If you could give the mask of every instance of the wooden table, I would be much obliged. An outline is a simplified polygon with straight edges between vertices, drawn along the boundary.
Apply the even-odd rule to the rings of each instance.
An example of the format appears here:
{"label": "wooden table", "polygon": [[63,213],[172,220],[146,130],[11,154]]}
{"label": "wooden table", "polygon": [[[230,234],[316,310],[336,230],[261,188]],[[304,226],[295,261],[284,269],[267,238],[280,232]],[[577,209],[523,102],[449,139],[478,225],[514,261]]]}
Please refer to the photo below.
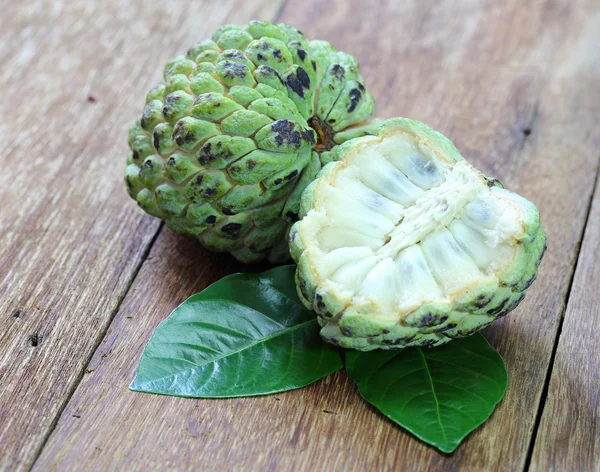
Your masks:
{"label": "wooden table", "polygon": [[[5,0],[0,6],[0,224],[0,470],[255,470],[532,470],[600,471],[600,192],[596,192],[600,159],[600,5],[597,0],[472,0],[363,2],[346,0],[44,1]],[[163,64],[226,22],[244,23],[255,17],[292,23],[312,38],[324,38],[358,57],[369,88],[378,100],[378,116],[408,116],[422,120],[446,134],[472,163],[539,205],[550,248],[526,300],[516,311],[483,332],[506,360],[511,381],[505,398],[490,420],[448,457],[421,443],[365,405],[344,373],[335,374],[305,389],[259,399],[195,400],[138,394],[128,391],[139,357],[154,327],[181,301],[226,274],[245,269],[227,257],[206,253],[196,242],[176,235],[140,210],[126,194],[122,180],[128,127],[140,111],[146,91],[159,82]]]}

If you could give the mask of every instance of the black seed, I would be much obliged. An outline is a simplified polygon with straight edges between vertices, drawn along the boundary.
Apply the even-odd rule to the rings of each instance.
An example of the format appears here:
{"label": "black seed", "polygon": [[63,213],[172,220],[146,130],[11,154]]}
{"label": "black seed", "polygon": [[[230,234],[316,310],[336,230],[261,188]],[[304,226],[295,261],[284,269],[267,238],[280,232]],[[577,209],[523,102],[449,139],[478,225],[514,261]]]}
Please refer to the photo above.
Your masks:
{"label": "black seed", "polygon": [[176,163],[175,159],[174,157],[170,157],[167,162],[171,165],[175,165]]}
{"label": "black seed", "polygon": [[335,123],[336,120],[334,119],[330,119],[329,118],[328,123],[333,123],[331,124]]}
{"label": "black seed", "polygon": [[199,175],[196,179],[196,183],[199,185],[201,185],[203,183],[203,179],[204,179],[203,175]]}
{"label": "black seed", "polygon": [[311,61],[312,67],[315,72],[316,70],[316,63],[313,59],[313,61]]}
{"label": "black seed", "polygon": [[257,53],[257,58],[259,61],[263,61],[265,59],[263,55],[259,53],[258,55]]}
{"label": "black seed", "polygon": [[277,185],[281,184],[282,180],[283,179],[279,178],[275,180],[274,183],[276,185]]}
{"label": "black seed", "polygon": [[287,216],[289,220],[293,222],[297,221],[299,218],[297,213],[290,211],[289,210],[286,214],[286,218]]}
{"label": "black seed", "polygon": [[88,95],[87,100],[88,102],[92,103],[96,102],[96,98],[92,95],[90,95],[92,94]]}
{"label": "black seed", "polygon": [[364,92],[365,90],[365,88],[363,84],[362,83],[358,83],[358,87],[361,92]]}
{"label": "black seed", "polygon": [[138,160],[139,158],[139,154],[137,150],[135,150],[134,152],[133,150],[132,156],[133,160]]}
{"label": "black seed", "polygon": [[133,189],[133,185],[130,180],[130,178],[128,175],[126,178],[126,183],[128,188],[131,190]]}
{"label": "black seed", "polygon": [[355,88],[351,90],[350,89],[349,95],[350,99],[350,103],[347,109],[349,113],[353,112],[356,108],[361,98],[362,94],[360,90],[356,88]]}
{"label": "black seed", "polygon": [[420,345],[423,347],[429,347],[435,344],[437,341],[433,339],[427,339],[429,340],[422,341]]}
{"label": "black seed", "polygon": [[153,134],[153,144],[155,148],[158,152],[160,152],[159,147],[159,136],[157,132],[155,131]]}
{"label": "black seed", "polygon": [[353,336],[353,332],[351,328],[345,327],[346,328],[341,328],[341,330],[339,331],[343,332],[341,333],[347,336]]}
{"label": "black seed", "polygon": [[171,104],[172,104],[180,100],[181,97],[177,95],[168,95],[166,99],[166,103]]}
{"label": "black seed", "polygon": [[232,238],[237,238],[240,234],[242,227],[242,225],[238,223],[229,223],[221,227],[221,232]]}
{"label": "black seed", "polygon": [[153,168],[153,164],[151,160],[147,160],[144,162],[144,166],[149,169],[152,169]]}
{"label": "black seed", "polygon": [[214,224],[216,221],[216,216],[214,215],[210,215],[205,219],[206,223],[210,224]]}
{"label": "black seed", "polygon": [[297,52],[299,57],[303,62],[306,56],[306,52],[303,49],[299,49]]}
{"label": "black seed", "polygon": [[235,213],[230,209],[226,208],[222,208],[222,211],[224,215],[234,215]]}
{"label": "black seed", "polygon": [[218,191],[214,188],[209,188],[205,190],[204,189],[203,193],[205,196],[210,197],[214,196],[217,192]]}
{"label": "black seed", "polygon": [[383,329],[382,332],[384,334],[388,334],[391,332],[387,329]]}
{"label": "black seed", "polygon": [[256,167],[257,163],[256,161],[252,160],[248,160],[247,163],[247,168],[250,170],[254,169]]}
{"label": "black seed", "polygon": [[276,58],[281,58],[281,50],[277,49],[273,51],[273,57]]}

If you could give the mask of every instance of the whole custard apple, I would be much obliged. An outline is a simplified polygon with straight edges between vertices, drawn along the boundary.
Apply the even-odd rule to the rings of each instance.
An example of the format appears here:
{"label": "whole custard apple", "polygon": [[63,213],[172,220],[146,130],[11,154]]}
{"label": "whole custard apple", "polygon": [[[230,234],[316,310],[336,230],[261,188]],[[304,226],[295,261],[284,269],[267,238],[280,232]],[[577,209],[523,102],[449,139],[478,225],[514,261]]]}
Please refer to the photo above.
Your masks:
{"label": "whole custard apple", "polygon": [[346,140],[368,134],[371,126],[364,121],[373,113],[374,100],[366,90],[355,59],[324,41],[309,41],[296,29],[286,24],[274,25],[264,21],[254,21],[245,26],[227,25],[217,30],[211,39],[198,44],[165,66],[163,83],[148,93],[143,113],[130,130],[128,163],[125,179],[129,193],[147,213],[164,220],[167,226],[176,232],[197,237],[206,248],[219,252],[229,252],[241,262],[257,262],[267,257],[274,262],[281,262],[289,257],[287,237],[291,223],[297,220],[302,192],[315,177],[322,166],[333,159],[332,149]]}
{"label": "whole custard apple", "polygon": [[541,226],[538,210],[531,202],[506,189],[496,180],[486,176],[466,162],[449,140],[421,122],[396,117],[381,124],[375,136],[359,137],[336,148],[339,160],[328,164],[302,195],[301,218],[290,231],[290,250],[297,264],[296,285],[304,305],[318,313],[324,339],[340,346],[362,350],[403,348],[409,346],[438,346],[481,329],[512,310],[520,303],[533,280],[546,247],[546,236]]}

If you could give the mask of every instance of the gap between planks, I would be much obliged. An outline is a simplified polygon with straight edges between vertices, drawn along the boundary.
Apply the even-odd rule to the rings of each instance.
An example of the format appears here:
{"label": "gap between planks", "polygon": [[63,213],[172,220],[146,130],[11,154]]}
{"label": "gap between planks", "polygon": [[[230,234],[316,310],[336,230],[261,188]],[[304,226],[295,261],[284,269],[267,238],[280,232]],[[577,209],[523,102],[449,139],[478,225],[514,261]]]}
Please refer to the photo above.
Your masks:
{"label": "gap between planks", "polygon": [[596,170],[596,176],[588,204],[582,232],[577,244],[572,267],[572,271],[561,311],[550,359],[546,374],[535,420],[523,470],[527,472],[530,468],[539,428],[543,415],[549,390],[549,386],[553,371],[557,351],[563,327],[566,311],[569,304],[572,288],[580,258],[582,245],[588,228],[589,220],[595,195],[598,187],[598,180],[600,180],[600,155],[599,160]]}
{"label": "gap between planks", "polygon": [[28,470],[31,470],[37,461],[50,436],[55,429],[59,420],[83,378],[93,356],[99,347],[102,341],[105,337],[115,317],[119,311],[123,301],[129,292],[158,237],[161,233],[164,227],[164,221],[159,226],[145,250],[134,270],[123,291],[109,317],[104,329],[97,333],[93,348],[90,352],[75,381],[59,408],[41,443],[35,452],[30,466]]}

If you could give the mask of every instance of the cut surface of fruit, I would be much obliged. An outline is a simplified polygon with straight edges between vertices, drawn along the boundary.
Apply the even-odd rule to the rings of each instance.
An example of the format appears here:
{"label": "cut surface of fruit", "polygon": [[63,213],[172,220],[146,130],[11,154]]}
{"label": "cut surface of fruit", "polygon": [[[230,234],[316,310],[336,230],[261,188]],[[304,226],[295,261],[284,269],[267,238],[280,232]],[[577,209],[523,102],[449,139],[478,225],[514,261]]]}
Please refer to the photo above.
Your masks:
{"label": "cut surface of fruit", "polygon": [[545,247],[545,235],[539,223],[539,213],[531,202],[503,188],[498,181],[487,177],[464,160],[450,141],[422,123],[406,119],[391,119],[382,124],[377,135],[349,141],[338,149],[338,161],[327,165],[302,196],[301,220],[293,226],[290,237],[291,253],[298,264],[297,277],[298,291],[305,304],[319,314],[324,339],[343,346],[365,350],[377,348],[398,348],[415,345],[438,345],[475,332],[516,307],[534,278]]}

